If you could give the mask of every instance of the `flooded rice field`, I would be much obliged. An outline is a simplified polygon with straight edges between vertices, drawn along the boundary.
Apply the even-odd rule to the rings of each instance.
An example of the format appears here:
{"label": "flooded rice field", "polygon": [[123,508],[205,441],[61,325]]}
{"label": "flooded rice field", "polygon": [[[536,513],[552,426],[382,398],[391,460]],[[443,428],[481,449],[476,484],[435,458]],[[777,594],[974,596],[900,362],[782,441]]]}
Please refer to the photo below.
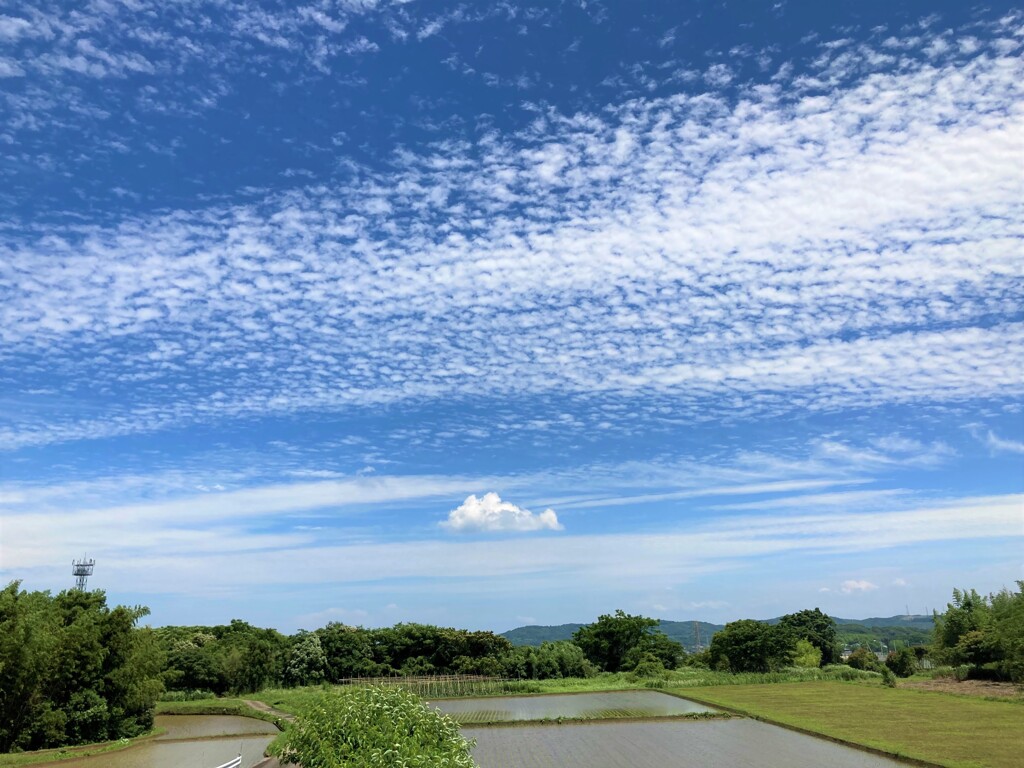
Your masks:
{"label": "flooded rice field", "polygon": [[473,754],[481,768],[705,768],[709,766],[735,768],[901,768],[899,762],[753,720],[731,720],[619,722],[611,721],[557,725],[526,725],[508,728],[463,727],[462,734],[477,741]]}
{"label": "flooded rice field", "polygon": [[463,724],[567,719],[602,719],[662,717],[716,712],[709,707],[660,692],[647,690],[532,696],[515,696],[441,700],[429,702]]}
{"label": "flooded rice field", "polygon": [[215,768],[242,753],[242,768],[249,768],[262,760],[265,748],[279,731],[270,723],[250,718],[215,715],[197,716],[157,716],[156,726],[167,731],[162,735],[126,749],[85,758],[64,760],[54,764],[64,768],[182,768]]}

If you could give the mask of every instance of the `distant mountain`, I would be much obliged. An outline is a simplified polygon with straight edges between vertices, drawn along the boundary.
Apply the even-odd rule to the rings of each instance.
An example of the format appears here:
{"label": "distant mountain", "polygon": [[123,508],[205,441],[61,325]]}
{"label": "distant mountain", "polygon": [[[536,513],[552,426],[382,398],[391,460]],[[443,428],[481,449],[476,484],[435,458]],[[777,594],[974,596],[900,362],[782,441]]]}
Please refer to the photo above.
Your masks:
{"label": "distant mountain", "polygon": [[[500,634],[505,637],[515,646],[538,646],[545,642],[551,642],[571,639],[573,634],[584,624],[575,623],[550,626],[534,625],[519,627]],[[703,622],[693,622],[661,621],[658,628],[672,639],[680,643],[689,651],[697,650],[698,640],[702,646],[706,647],[712,635],[724,626]],[[699,629],[695,631],[695,623]]]}
{"label": "distant mountain", "polygon": [[[833,618],[837,625],[837,634],[841,642],[845,643],[872,640],[897,639],[908,644],[928,643],[933,627],[932,617],[924,615],[905,615],[899,616],[858,619]],[[699,621],[676,621],[662,620],[657,627],[669,637],[683,645],[688,652],[698,651],[698,646],[706,648],[712,635],[725,626]],[[515,646],[538,646],[545,642],[568,640],[584,624],[570,623],[559,625],[532,625],[515,628],[501,634]],[[779,617],[767,621],[772,624],[779,622]]]}
{"label": "distant mountain", "polygon": [[901,615],[889,617],[875,617],[863,619],[851,619],[833,618],[837,625],[852,624],[857,624],[868,627],[911,627],[931,631],[934,625],[932,615]]}
{"label": "distant mountain", "polygon": [[570,639],[577,630],[584,625],[578,624],[565,624],[552,626],[532,625],[519,627],[500,634],[506,638],[515,646],[539,646],[545,642],[553,642]]}

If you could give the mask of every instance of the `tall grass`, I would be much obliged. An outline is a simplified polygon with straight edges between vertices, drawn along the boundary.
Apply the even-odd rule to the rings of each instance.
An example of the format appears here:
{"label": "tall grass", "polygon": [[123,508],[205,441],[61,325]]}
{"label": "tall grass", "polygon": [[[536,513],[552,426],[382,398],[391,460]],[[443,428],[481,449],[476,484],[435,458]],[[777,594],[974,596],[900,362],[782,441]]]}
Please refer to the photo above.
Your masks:
{"label": "tall grass", "polygon": [[408,691],[426,699],[503,695],[510,692],[518,681],[496,677],[476,675],[431,675],[427,676],[398,676],[349,678],[340,680],[337,687],[352,686],[397,688]]}
{"label": "tall grass", "polygon": [[733,673],[694,669],[677,670],[669,681],[672,686],[703,686],[763,684],[793,682],[822,681],[851,681],[862,680],[879,681],[881,677],[880,673],[854,669],[845,665],[831,665],[820,669],[814,668],[791,668],[777,672],[759,673]]}

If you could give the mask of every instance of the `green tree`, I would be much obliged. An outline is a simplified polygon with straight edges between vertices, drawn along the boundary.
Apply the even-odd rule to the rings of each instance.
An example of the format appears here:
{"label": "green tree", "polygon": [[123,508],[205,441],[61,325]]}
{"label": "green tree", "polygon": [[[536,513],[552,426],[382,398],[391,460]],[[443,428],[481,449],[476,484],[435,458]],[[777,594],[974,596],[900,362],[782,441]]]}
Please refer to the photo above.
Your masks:
{"label": "green tree", "polygon": [[779,624],[793,636],[798,639],[805,639],[820,651],[820,665],[837,663],[840,658],[840,651],[836,633],[836,625],[833,619],[816,607],[812,610],[804,610],[781,617]]}
{"label": "green tree", "polygon": [[[965,654],[979,651],[986,643],[984,637],[990,628],[992,617],[988,600],[973,589],[964,591],[953,589],[953,602],[947,604],[947,610],[942,614],[934,613],[933,655],[941,662],[956,665],[970,662]],[[972,637],[965,643],[961,643],[962,638],[973,632],[981,633]]]}
{"label": "green tree", "polygon": [[1004,677],[1019,683],[1024,682],[1024,581],[1017,581],[1017,592],[1005,588],[991,597],[992,632],[999,647],[1001,659],[997,664]]}
{"label": "green tree", "polygon": [[321,644],[320,638],[316,633],[302,632],[298,637],[289,653],[284,671],[284,677],[286,684],[294,686],[316,684],[324,680],[327,667],[327,660]]}
{"label": "green tree", "polygon": [[796,642],[794,650],[793,666],[804,668],[816,668],[820,666],[822,655],[821,650],[813,645],[809,640],[802,638]]}
{"label": "green tree", "polygon": [[628,653],[639,646],[646,647],[653,629],[659,624],[657,620],[640,616],[629,615],[617,609],[614,615],[601,615],[596,622],[582,627],[573,634],[573,642],[582,649],[586,657],[600,669],[610,672],[616,672],[622,669]]}
{"label": "green tree", "polygon": [[788,629],[779,625],[773,626],[763,622],[748,619],[731,622],[713,636],[709,649],[710,665],[715,669],[726,669],[733,672],[766,672],[780,669],[792,663],[796,643]]}
{"label": "green tree", "polygon": [[53,597],[47,592],[24,592],[16,581],[0,592],[0,751],[40,748],[134,736],[151,727],[155,702],[163,687],[158,676],[164,660],[150,630],[140,630],[134,625],[149,612],[145,608],[107,607],[104,592],[67,591]]}

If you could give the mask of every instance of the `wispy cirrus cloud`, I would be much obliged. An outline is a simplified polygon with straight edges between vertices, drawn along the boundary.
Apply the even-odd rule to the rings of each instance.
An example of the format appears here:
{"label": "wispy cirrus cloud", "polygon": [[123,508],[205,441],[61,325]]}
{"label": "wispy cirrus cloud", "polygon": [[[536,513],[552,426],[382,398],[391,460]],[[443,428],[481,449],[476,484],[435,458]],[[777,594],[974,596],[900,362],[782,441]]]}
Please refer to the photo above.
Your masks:
{"label": "wispy cirrus cloud", "polygon": [[1013,453],[1024,454],[1024,443],[1014,440],[1001,437],[997,435],[991,430],[985,432],[984,442],[991,450],[999,452],[1009,452]]}

